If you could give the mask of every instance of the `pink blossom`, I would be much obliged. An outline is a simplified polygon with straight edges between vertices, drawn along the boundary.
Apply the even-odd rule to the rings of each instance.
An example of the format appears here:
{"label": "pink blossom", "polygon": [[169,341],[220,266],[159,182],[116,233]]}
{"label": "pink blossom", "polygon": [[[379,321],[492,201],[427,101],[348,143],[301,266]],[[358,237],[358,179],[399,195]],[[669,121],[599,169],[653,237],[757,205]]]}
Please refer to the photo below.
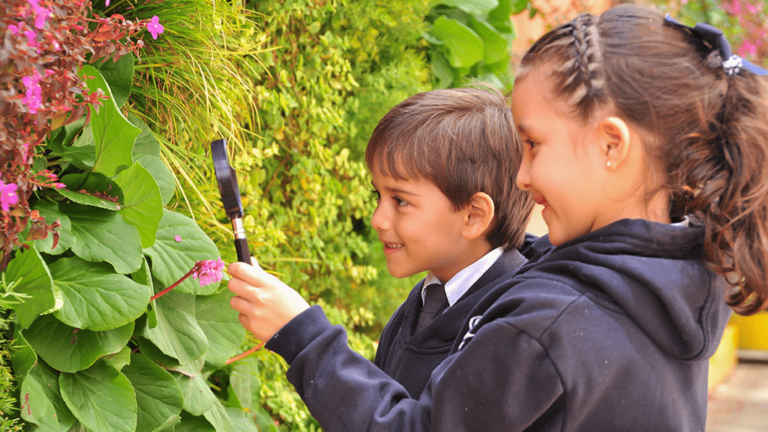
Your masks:
{"label": "pink blossom", "polygon": [[42,105],[42,89],[39,84],[41,76],[35,71],[33,75],[27,76],[22,78],[22,82],[26,88],[25,97],[20,101],[23,103],[28,105],[29,111],[31,114],[37,113],[37,109]]}
{"label": "pink blossom", "polygon": [[224,264],[220,257],[216,260],[212,260],[198,261],[192,275],[193,278],[199,278],[200,287],[213,283],[218,282],[222,280],[222,273],[224,266]]}
{"label": "pink blossom", "polygon": [[27,38],[28,42],[29,47],[35,47],[38,45],[36,40],[37,34],[34,30],[28,30],[24,32],[24,34]]}
{"label": "pink blossom", "polygon": [[181,236],[180,235],[176,235],[174,238],[175,241],[177,242],[181,242],[182,240]]}
{"label": "pink blossom", "polygon": [[54,180],[58,179],[58,176],[56,174],[52,173],[48,173],[47,176],[50,179]]}
{"label": "pink blossom", "polygon": [[751,56],[755,56],[757,53],[757,47],[754,43],[747,41],[741,45],[737,52],[739,56],[744,57]]}
{"label": "pink blossom", "polygon": [[11,32],[12,35],[16,35],[17,33],[21,32],[23,28],[24,22],[20,22],[16,25],[9,25],[8,28]]}
{"label": "pink blossom", "polygon": [[734,15],[739,16],[737,15],[741,15],[742,9],[742,5],[740,0],[735,0],[731,3],[730,8],[730,12]]}
{"label": "pink blossom", "polygon": [[[18,186],[14,183],[6,184],[0,179],[0,205],[3,211],[7,212],[10,210],[10,206],[18,203],[19,199],[17,192]],[[222,266],[223,269],[223,263]]]}
{"label": "pink blossom", "polygon": [[746,7],[747,9],[750,13],[755,14],[759,12],[761,8],[754,4],[748,3],[747,2]]}
{"label": "pink blossom", "polygon": [[106,0],[105,5],[105,6],[109,6],[110,4],[110,0]]}
{"label": "pink blossom", "polygon": [[159,16],[153,16],[151,20],[146,27],[154,39],[156,40],[158,35],[164,33],[164,28],[159,22]]}
{"label": "pink blossom", "polygon": [[60,189],[66,188],[66,185],[62,183],[55,183],[55,188]]}
{"label": "pink blossom", "polygon": [[28,2],[32,7],[32,11],[35,16],[35,28],[41,29],[44,27],[48,17],[50,16],[51,12],[50,10],[46,8],[39,5],[39,0],[28,0]]}

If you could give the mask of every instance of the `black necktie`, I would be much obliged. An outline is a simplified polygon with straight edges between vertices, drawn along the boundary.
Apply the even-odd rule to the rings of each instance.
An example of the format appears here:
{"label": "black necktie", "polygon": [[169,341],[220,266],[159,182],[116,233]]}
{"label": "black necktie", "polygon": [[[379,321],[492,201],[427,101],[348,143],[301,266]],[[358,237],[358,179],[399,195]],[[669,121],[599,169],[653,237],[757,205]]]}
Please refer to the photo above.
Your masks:
{"label": "black necktie", "polygon": [[418,319],[416,333],[420,332],[425,328],[444,310],[449,306],[449,303],[445,292],[445,288],[443,284],[436,283],[427,286],[425,295],[424,304]]}

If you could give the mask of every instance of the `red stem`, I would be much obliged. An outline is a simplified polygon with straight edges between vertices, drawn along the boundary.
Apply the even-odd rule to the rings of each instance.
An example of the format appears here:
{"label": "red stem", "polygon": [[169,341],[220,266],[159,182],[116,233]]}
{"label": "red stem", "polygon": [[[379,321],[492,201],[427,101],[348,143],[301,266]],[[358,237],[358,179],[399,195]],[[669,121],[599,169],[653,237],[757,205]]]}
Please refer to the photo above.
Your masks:
{"label": "red stem", "polygon": [[155,300],[163,296],[176,287],[190,276],[191,276],[197,267],[196,264],[190,271],[173,284],[160,292],[151,297],[150,302]]}
{"label": "red stem", "polygon": [[232,358],[226,361],[227,365],[242,359],[243,358],[259,350],[264,344],[265,343],[261,343],[256,346],[243,353]]}

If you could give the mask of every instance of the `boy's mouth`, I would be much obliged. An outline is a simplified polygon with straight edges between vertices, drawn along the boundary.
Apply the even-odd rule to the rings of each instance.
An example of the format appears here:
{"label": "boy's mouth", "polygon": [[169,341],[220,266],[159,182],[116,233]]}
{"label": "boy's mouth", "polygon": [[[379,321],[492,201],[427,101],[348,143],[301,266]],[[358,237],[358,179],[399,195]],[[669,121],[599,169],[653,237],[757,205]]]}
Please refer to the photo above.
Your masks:
{"label": "boy's mouth", "polygon": [[386,254],[390,254],[395,252],[403,247],[405,245],[398,243],[393,243],[383,242],[384,248],[384,253]]}

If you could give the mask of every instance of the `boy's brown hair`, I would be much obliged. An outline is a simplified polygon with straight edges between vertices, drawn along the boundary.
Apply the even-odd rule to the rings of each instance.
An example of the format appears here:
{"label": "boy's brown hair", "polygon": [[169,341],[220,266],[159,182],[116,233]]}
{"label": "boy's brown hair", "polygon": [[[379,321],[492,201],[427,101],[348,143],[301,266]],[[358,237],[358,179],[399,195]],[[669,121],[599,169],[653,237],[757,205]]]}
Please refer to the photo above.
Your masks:
{"label": "boy's brown hair", "polygon": [[516,132],[508,99],[497,90],[490,88],[461,88],[429,91],[417,94],[398,104],[381,119],[370,138],[366,153],[366,161],[369,169],[400,180],[411,179],[431,181],[449,200],[456,211],[469,204],[472,196],[479,191],[490,195],[495,205],[494,222],[487,238],[492,247],[517,248],[522,244],[533,206],[532,195],[516,188],[515,181],[522,159],[522,144]]}

